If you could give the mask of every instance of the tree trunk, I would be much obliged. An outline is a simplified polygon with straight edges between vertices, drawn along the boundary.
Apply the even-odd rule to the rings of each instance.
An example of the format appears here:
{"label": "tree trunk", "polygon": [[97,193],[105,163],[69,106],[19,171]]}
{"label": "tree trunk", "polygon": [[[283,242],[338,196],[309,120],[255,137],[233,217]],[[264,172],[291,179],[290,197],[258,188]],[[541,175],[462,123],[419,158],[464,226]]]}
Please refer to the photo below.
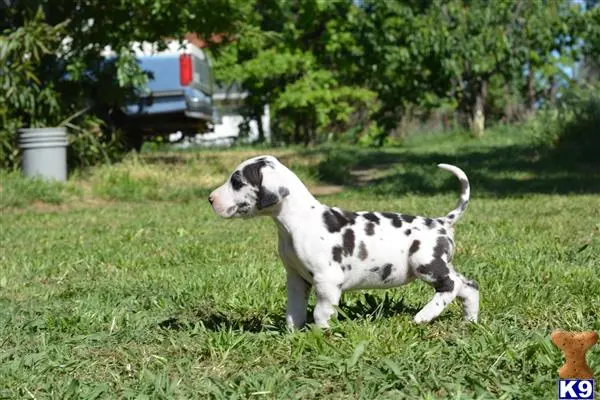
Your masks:
{"label": "tree trunk", "polygon": [[549,79],[549,86],[547,94],[548,102],[552,105],[556,104],[555,103],[557,90],[555,77],[553,74]]}
{"label": "tree trunk", "polygon": [[296,121],[295,123],[294,121],[294,144],[299,144],[301,140],[301,136],[300,129],[301,128],[300,124]]}
{"label": "tree trunk", "polygon": [[510,94],[510,89],[508,83],[504,83],[504,113],[505,123],[512,123],[514,119],[514,110],[511,93]]}
{"label": "tree trunk", "polygon": [[311,118],[310,121],[310,132],[309,145],[314,146],[316,143],[317,129],[315,120],[317,120],[315,118]]}
{"label": "tree trunk", "polygon": [[304,146],[306,147],[308,146],[310,137],[309,138],[310,133],[310,129],[309,124],[305,121],[302,126],[303,126],[303,134]]}
{"label": "tree trunk", "polygon": [[444,111],[441,118],[442,118],[442,123],[443,131],[448,131],[450,127],[449,124],[449,119],[448,112],[446,111]]}
{"label": "tree trunk", "polygon": [[530,62],[529,67],[529,71],[527,79],[527,96],[528,102],[527,106],[528,106],[527,110],[529,114],[533,114],[536,109],[536,101],[535,78],[535,72],[534,68]]}
{"label": "tree trunk", "polygon": [[258,114],[258,115],[256,118],[258,130],[258,138],[257,142],[259,143],[263,143],[265,140],[263,123],[262,122],[262,115]]}
{"label": "tree trunk", "polygon": [[483,80],[480,84],[479,90],[478,90],[476,95],[472,118],[471,129],[473,137],[479,137],[483,136],[485,127],[485,104],[487,96],[487,81]]}

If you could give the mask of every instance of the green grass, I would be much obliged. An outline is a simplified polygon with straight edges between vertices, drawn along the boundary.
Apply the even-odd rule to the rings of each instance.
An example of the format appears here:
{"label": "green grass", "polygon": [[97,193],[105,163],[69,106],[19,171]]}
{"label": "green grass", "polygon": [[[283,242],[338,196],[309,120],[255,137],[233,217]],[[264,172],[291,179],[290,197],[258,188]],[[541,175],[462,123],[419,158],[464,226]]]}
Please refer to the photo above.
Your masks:
{"label": "green grass", "polygon": [[20,172],[16,171],[9,172],[4,170],[0,170],[0,209],[11,207],[21,207],[33,203],[37,201],[49,204],[60,204],[69,196],[77,193],[77,189],[70,185],[64,185],[58,182],[46,181],[36,178],[24,179]]}
{"label": "green grass", "polygon": [[[408,138],[406,147],[384,150],[329,147],[275,151],[313,187],[344,183],[344,192],[321,197],[322,201],[349,209],[393,210],[435,216],[454,207],[459,190],[451,175],[434,167],[437,162],[453,162],[464,168],[472,182],[472,201],[463,221],[458,224],[456,267],[480,283],[482,296],[480,323],[472,326],[462,321],[458,304],[452,304],[437,321],[425,326],[412,325],[412,317],[430,298],[433,290],[420,282],[394,290],[345,293],[338,317],[328,332],[310,328],[291,334],[284,329],[285,275],[277,255],[275,227],[268,219],[226,221],[214,216],[204,196],[240,161],[259,150],[152,153],[117,165],[93,169],[72,178],[68,185],[80,191],[80,197],[62,196],[62,205],[40,207],[38,200],[58,198],[46,195],[26,201],[2,200],[0,271],[0,398],[205,398],[466,399],[479,398],[556,399],[557,370],[562,364],[561,352],[548,340],[553,329],[600,331],[600,172],[583,166],[561,167],[560,163],[543,157],[520,132],[498,131],[478,142],[459,135]],[[8,181],[3,174],[3,192],[17,199],[20,193],[38,193],[28,183]],[[600,345],[588,352],[588,363],[600,375]]]}

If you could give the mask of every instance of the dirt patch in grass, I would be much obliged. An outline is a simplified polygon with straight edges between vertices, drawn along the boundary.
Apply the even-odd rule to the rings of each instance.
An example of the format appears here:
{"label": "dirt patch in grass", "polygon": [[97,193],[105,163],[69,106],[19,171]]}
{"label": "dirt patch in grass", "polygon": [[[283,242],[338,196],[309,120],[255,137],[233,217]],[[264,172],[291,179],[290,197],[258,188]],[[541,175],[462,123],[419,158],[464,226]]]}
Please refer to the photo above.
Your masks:
{"label": "dirt patch in grass", "polygon": [[309,186],[309,191],[315,196],[325,196],[340,193],[344,190],[344,186],[332,185],[317,185],[315,186]]}

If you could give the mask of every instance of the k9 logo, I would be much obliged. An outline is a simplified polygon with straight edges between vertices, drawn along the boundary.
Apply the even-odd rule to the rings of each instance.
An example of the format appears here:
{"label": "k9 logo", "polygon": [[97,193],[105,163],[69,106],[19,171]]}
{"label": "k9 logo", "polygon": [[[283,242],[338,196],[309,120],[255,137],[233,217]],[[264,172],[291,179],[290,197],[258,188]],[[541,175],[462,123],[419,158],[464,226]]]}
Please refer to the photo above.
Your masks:
{"label": "k9 logo", "polygon": [[594,400],[594,379],[564,379],[558,380],[558,400]]}

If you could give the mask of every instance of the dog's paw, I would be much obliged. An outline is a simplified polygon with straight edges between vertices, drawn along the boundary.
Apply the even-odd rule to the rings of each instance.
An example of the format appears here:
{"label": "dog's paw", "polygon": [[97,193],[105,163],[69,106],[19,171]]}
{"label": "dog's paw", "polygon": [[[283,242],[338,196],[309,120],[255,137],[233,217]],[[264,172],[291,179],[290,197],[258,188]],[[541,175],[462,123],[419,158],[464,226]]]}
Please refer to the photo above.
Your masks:
{"label": "dog's paw", "polygon": [[325,330],[330,329],[330,325],[328,321],[315,321],[314,324],[314,326],[320,329],[321,329]]}
{"label": "dog's paw", "polygon": [[464,315],[464,319],[466,322],[473,323],[477,323],[478,321],[478,316],[476,315]]}
{"label": "dog's paw", "polygon": [[432,318],[424,313],[421,312],[417,313],[413,320],[414,323],[419,324],[424,324],[429,322],[434,318]]}

